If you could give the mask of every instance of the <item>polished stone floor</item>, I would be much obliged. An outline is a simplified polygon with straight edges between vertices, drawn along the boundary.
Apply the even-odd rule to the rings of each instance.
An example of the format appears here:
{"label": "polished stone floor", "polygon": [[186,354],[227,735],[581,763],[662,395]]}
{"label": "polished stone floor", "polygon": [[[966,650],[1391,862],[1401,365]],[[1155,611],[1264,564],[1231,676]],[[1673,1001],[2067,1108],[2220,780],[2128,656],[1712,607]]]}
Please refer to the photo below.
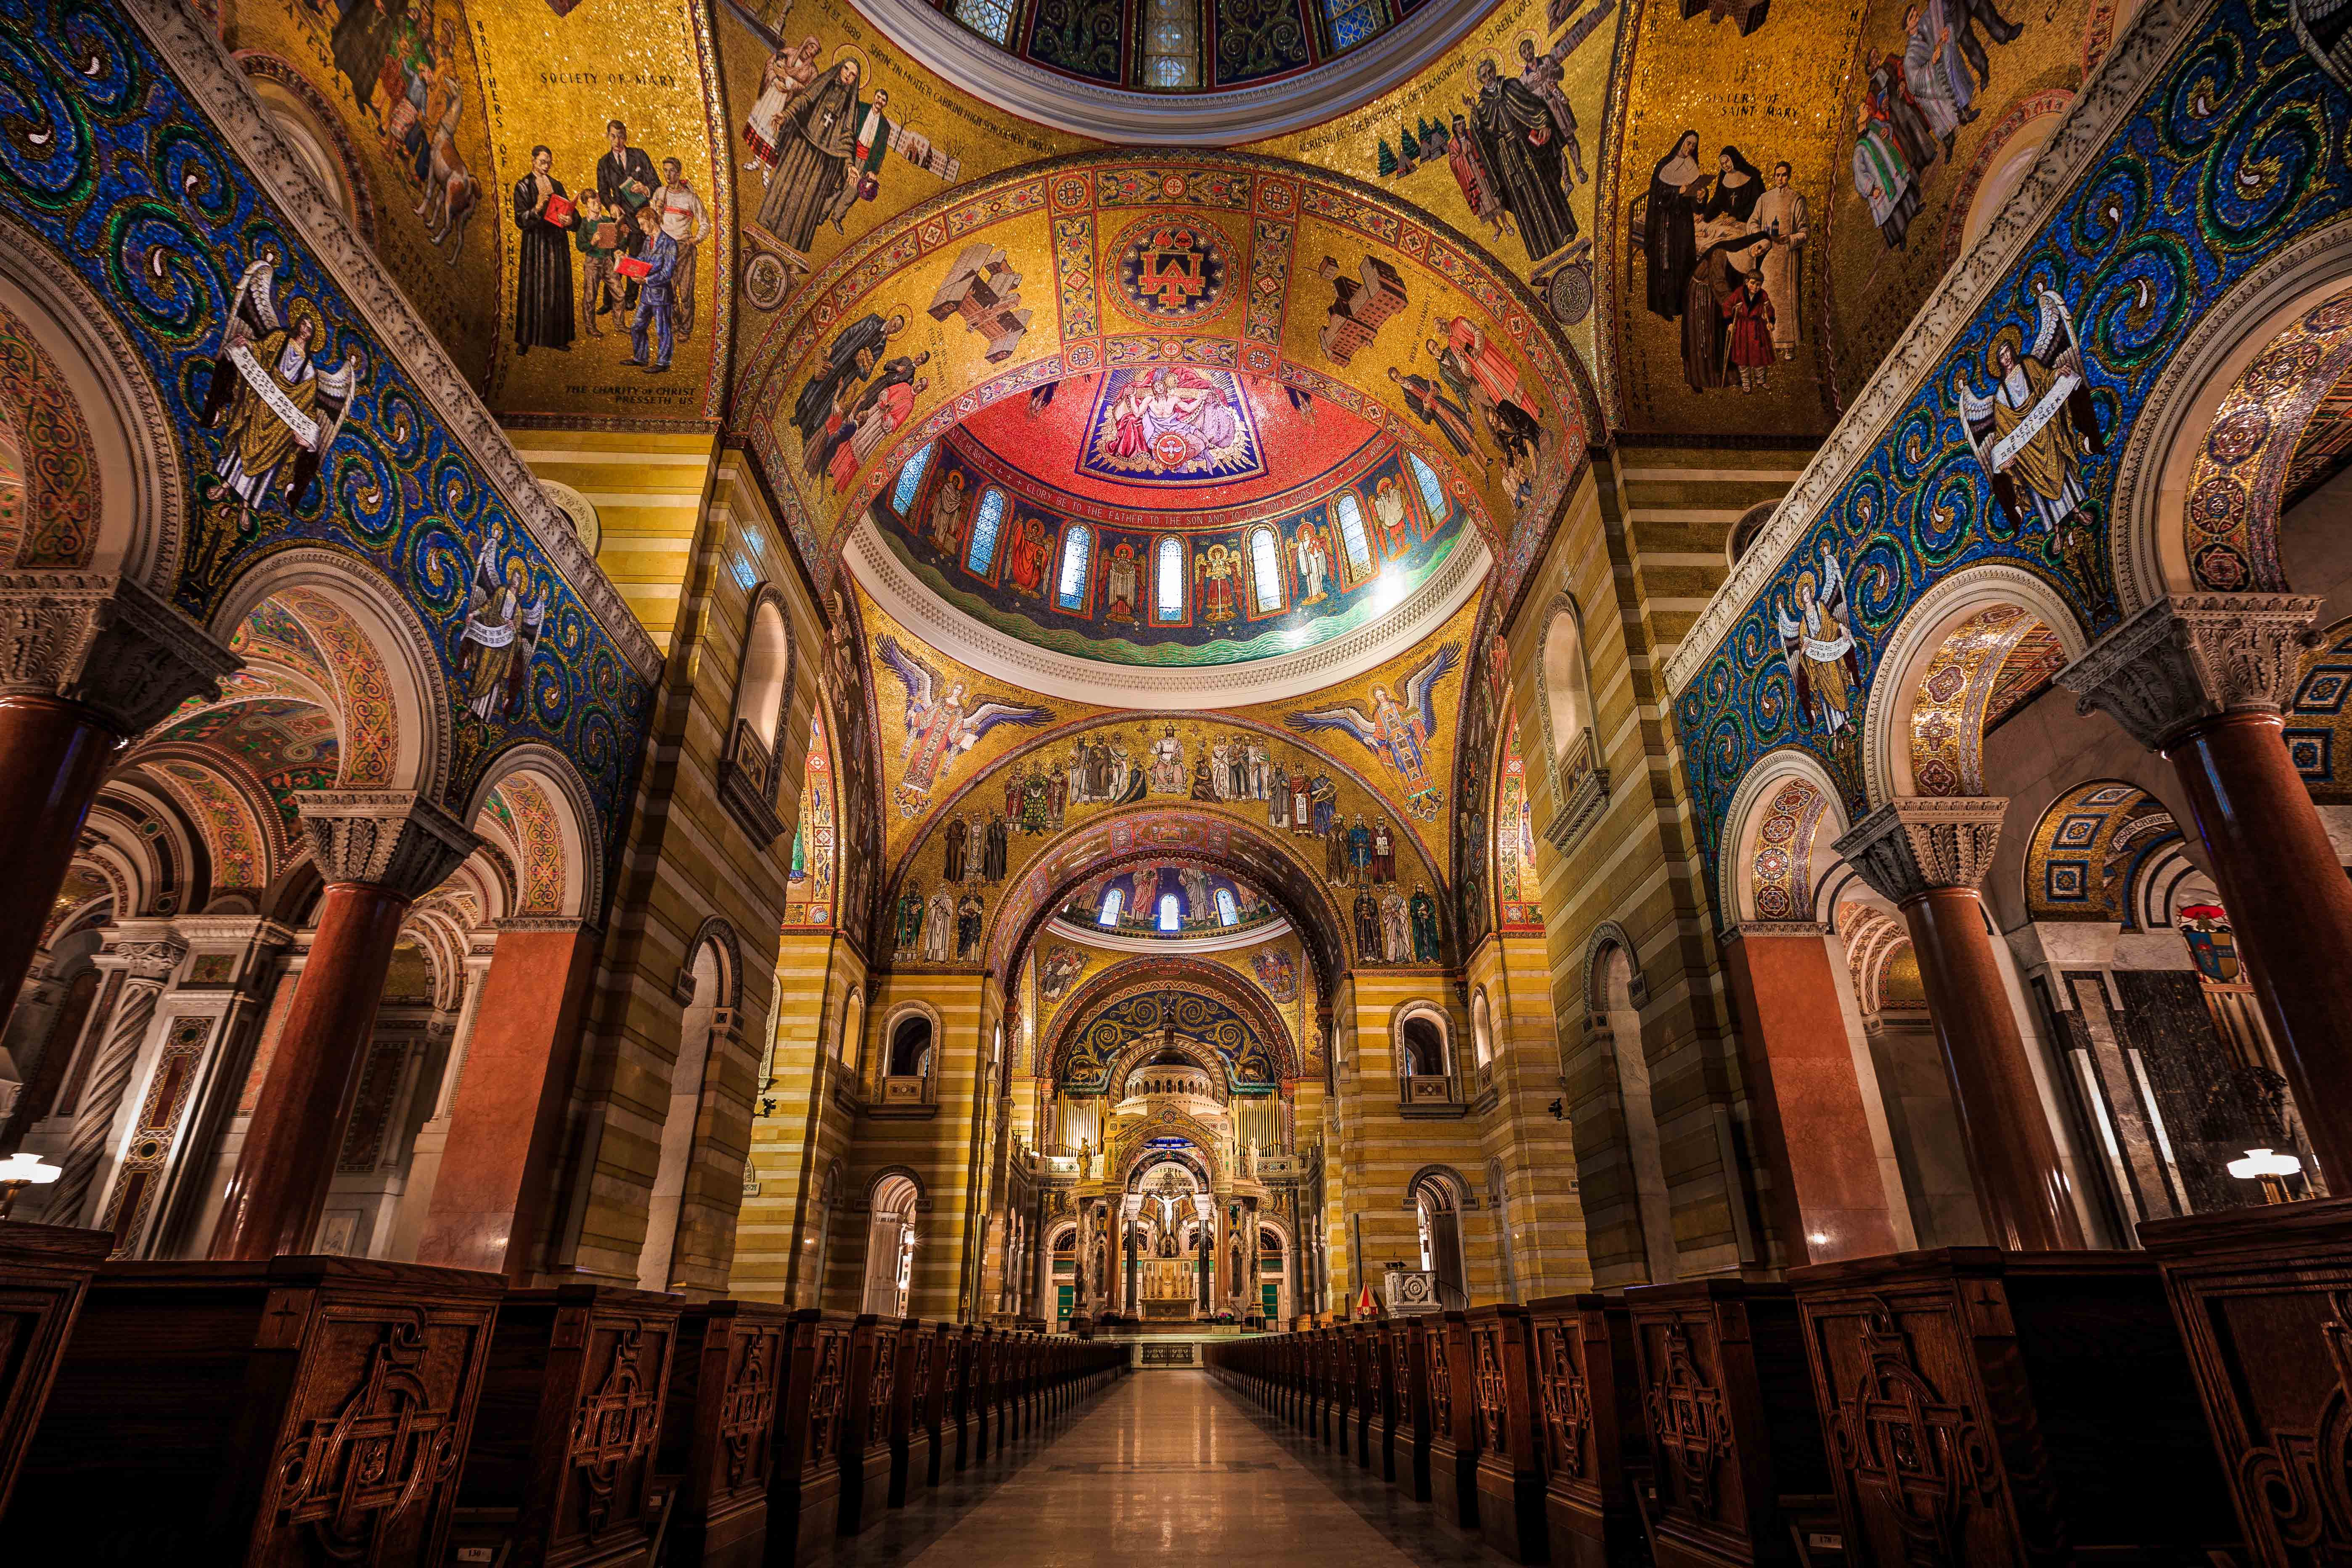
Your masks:
{"label": "polished stone floor", "polygon": [[1496,1568],[1507,1560],[1434,1525],[1429,1510],[1273,1421],[1259,1408],[1199,1371],[1150,1371],[1126,1377],[1043,1437],[1026,1440],[982,1476],[960,1478],[830,1553],[834,1568],[1055,1568],[1100,1563],[1342,1564],[1363,1568]]}

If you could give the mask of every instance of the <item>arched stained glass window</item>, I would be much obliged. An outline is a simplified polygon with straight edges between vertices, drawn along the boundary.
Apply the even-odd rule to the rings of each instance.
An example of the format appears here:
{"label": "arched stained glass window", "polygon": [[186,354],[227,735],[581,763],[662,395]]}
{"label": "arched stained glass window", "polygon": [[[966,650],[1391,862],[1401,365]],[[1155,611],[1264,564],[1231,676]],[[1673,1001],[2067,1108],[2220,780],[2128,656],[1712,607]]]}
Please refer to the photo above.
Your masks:
{"label": "arched stained glass window", "polygon": [[1272,528],[1261,527],[1251,531],[1249,541],[1255,605],[1261,614],[1280,608],[1281,603],[1280,552]]}
{"label": "arched stained glass window", "polygon": [[1000,530],[1008,504],[1005,493],[1002,489],[992,487],[983,495],[974,516],[966,563],[968,570],[985,577],[991,570]]}
{"label": "arched stained glass window", "polygon": [[1433,524],[1443,521],[1449,513],[1450,508],[1442,482],[1429,465],[1419,455],[1408,453],[1408,458],[1427,512]]}
{"label": "arched stained glass window", "polygon": [[1370,550],[1357,497],[1351,492],[1342,492],[1336,503],[1343,545],[1351,581],[1369,575],[1372,568]]}
{"label": "arched stained glass window", "polygon": [[1239,924],[1239,914],[1233,892],[1229,889],[1220,888],[1215,890],[1215,900],[1220,924],[1228,927]]}
{"label": "arched stained glass window", "polygon": [[1118,923],[1125,898],[1125,889],[1115,886],[1106,890],[1098,918],[1098,924],[1105,927],[1114,927]]}
{"label": "arched stained glass window", "polygon": [[1181,622],[1184,615],[1184,549],[1180,539],[1171,536],[1160,539],[1156,551],[1155,594],[1157,618],[1164,622]]}
{"label": "arched stained glass window", "polygon": [[1174,893],[1163,893],[1159,900],[1158,928],[1162,932],[1180,932],[1181,923],[1179,900]]}
{"label": "arched stained glass window", "polygon": [[956,0],[951,11],[955,19],[1000,46],[1005,45],[1010,35],[1013,6],[1000,0]]}
{"label": "arched stained glass window", "polygon": [[1064,610],[1077,610],[1084,605],[1090,556],[1091,531],[1083,525],[1071,524],[1065,533],[1056,598],[1057,605]]}
{"label": "arched stained glass window", "polygon": [[899,472],[891,498],[891,507],[902,517],[907,516],[915,500],[933,452],[933,444],[926,444],[909,458]]}

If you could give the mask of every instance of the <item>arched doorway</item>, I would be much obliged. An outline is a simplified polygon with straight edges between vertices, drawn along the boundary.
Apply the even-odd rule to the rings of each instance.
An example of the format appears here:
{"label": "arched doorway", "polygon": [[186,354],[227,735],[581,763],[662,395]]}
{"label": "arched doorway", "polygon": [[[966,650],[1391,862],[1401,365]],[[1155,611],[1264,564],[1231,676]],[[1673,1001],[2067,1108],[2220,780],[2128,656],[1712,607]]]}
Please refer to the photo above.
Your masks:
{"label": "arched doorway", "polygon": [[918,1247],[919,1191],[911,1176],[894,1171],[877,1180],[871,1193],[865,1288],[860,1310],[885,1318],[904,1318],[911,1299],[912,1270]]}
{"label": "arched doorway", "polygon": [[638,1288],[649,1290],[667,1289],[714,1032],[724,1026],[725,961],[717,942],[706,941],[697,951],[692,970],[693,997],[682,1017],[678,1051],[671,1076],[668,1107],[661,1127],[660,1154],[648,1212],[647,1234],[639,1256]]}
{"label": "arched doorway", "polygon": [[1459,1182],[1444,1172],[1426,1172],[1416,1179],[1411,1190],[1415,1210],[1422,1268],[1435,1275],[1439,1300],[1447,1309],[1466,1308],[1469,1303],[1460,1218],[1465,1193]]}

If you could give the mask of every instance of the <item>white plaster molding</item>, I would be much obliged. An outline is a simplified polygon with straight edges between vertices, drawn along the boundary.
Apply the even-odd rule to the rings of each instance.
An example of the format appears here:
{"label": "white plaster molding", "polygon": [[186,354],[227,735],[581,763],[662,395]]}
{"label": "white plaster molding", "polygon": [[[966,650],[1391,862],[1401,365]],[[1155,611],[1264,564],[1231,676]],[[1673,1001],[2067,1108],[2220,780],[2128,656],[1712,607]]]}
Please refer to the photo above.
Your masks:
{"label": "white plaster molding", "polygon": [[2038,240],[2043,219],[2092,168],[2197,19],[2218,0],[2148,0],[2074,101],[2012,195],[1979,239],[1944,276],[1777,510],[1769,525],[1730,573],[1664,665],[1668,700],[1679,695],[1844,483],[1861,468],[1880,437],[1894,428],[1912,396],[1942,364],[1948,351],[2024,251]]}
{"label": "white plaster molding", "polygon": [[1160,667],[1118,664],[1037,648],[954,609],[913,575],[868,516],[860,520],[843,555],[856,579],[885,613],[942,653],[984,674],[1039,694],[1112,708],[1160,711],[1231,708],[1303,697],[1402,654],[1443,626],[1490,579],[1493,562],[1482,538],[1465,531],[1463,543],[1412,596],[1365,627],[1295,653],[1232,664]]}
{"label": "white plaster molding", "polygon": [[1108,87],[1041,68],[985,39],[923,0],[853,0],[855,8],[908,56],[941,78],[1023,119],[1117,144],[1141,147],[1217,147],[1241,145],[1328,121],[1339,105],[1363,105],[1409,80],[1460,38],[1489,8],[1490,0],[1433,0],[1382,34],[1317,67],[1266,85],[1200,92],[1154,93]]}
{"label": "white plaster molding", "polygon": [[1175,938],[1118,935],[1111,931],[1082,925],[1055,916],[1046,921],[1045,931],[1063,939],[1106,951],[1182,957],[1255,945],[1292,934],[1294,928],[1286,917],[1265,924],[1238,928],[1230,934],[1219,933]]}
{"label": "white plaster molding", "polygon": [[213,33],[178,0],[122,0],[122,10],[133,18],[236,156],[363,318],[379,349],[398,363],[417,392],[614,642],[624,661],[644,679],[658,679],[663,653],[584,548],[571,520],[551,501],[502,429],[333,198],[318,188],[299,157],[280,138],[247,81]]}

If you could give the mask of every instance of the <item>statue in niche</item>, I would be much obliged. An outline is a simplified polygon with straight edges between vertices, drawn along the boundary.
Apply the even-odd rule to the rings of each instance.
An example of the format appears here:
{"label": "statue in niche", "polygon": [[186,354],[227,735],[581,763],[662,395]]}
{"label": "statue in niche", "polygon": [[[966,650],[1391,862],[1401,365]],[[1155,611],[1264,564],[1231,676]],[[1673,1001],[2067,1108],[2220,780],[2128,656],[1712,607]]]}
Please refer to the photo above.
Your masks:
{"label": "statue in niche", "polygon": [[1258,1147],[1254,1138],[1247,1141],[1244,1145],[1243,1158],[1243,1170],[1245,1176],[1255,1178],[1258,1173]]}
{"label": "statue in niche", "polygon": [[1080,1180],[1091,1179],[1094,1151],[1090,1140],[1083,1139],[1077,1154]]}
{"label": "statue in niche", "polygon": [[1178,1256],[1175,1237],[1171,1231],[1163,1228],[1160,1233],[1158,1244],[1155,1252],[1156,1257],[1162,1259],[1172,1259]]}

